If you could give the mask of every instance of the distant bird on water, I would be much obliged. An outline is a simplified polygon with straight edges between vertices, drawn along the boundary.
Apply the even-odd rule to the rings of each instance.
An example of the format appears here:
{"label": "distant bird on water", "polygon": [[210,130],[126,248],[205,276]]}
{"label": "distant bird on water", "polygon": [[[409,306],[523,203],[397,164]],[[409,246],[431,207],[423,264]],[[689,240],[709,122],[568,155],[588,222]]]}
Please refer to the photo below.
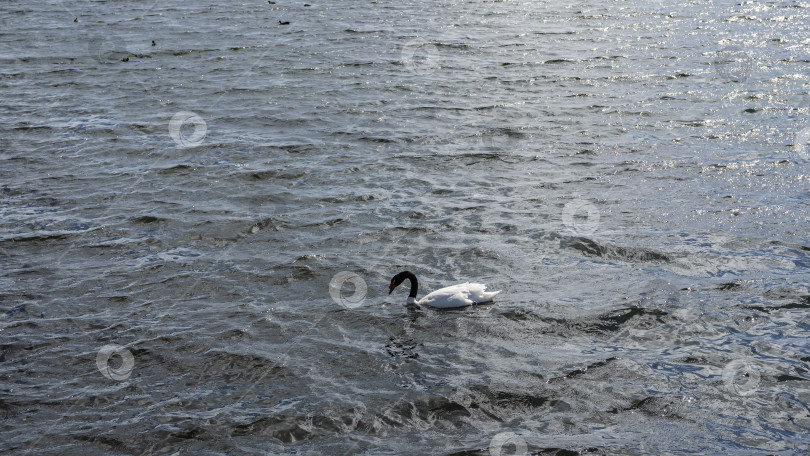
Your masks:
{"label": "distant bird on water", "polygon": [[282,21],[280,20],[278,21],[280,25],[288,25],[291,23],[288,21]]}

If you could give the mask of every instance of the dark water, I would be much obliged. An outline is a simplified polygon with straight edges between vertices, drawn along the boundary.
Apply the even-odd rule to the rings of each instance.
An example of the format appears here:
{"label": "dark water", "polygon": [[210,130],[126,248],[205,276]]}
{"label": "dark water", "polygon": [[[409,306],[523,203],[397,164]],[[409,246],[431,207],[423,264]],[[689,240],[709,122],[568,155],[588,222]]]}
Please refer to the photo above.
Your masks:
{"label": "dark water", "polygon": [[[252,2],[115,2],[5,1],[0,4],[0,143],[0,450],[5,454],[439,454],[805,454],[810,446],[809,270],[810,6],[806,2],[506,1],[300,1]],[[389,277],[406,268],[417,273],[424,292],[469,279],[503,291],[496,303],[453,311],[407,308],[404,289],[387,295]]]}

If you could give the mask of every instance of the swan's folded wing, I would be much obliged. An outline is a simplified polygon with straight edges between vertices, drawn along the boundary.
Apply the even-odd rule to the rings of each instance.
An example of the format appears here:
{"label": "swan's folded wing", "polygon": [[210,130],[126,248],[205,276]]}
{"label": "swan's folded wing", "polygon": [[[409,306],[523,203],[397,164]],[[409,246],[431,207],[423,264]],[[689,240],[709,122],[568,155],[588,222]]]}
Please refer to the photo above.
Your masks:
{"label": "swan's folded wing", "polygon": [[464,283],[439,289],[429,294],[417,302],[418,304],[425,305],[437,308],[451,308],[468,306],[477,303],[489,302],[501,291],[490,292],[486,292],[486,285],[478,283]]}
{"label": "swan's folded wing", "polygon": [[473,304],[474,300],[470,298],[468,289],[460,284],[455,286],[447,287],[433,292],[423,298],[419,302],[420,305],[425,305],[436,308],[451,308],[468,306]]}
{"label": "swan's folded wing", "polygon": [[467,290],[460,289],[453,297],[454,302],[458,303],[458,305],[454,307],[459,307],[471,305],[477,302],[471,292]]}

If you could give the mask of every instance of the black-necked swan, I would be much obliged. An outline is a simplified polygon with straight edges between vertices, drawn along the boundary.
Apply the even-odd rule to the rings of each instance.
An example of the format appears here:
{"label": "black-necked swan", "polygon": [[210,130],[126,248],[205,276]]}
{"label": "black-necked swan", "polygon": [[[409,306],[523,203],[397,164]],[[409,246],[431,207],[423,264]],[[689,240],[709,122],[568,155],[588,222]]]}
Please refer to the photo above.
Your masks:
{"label": "black-necked swan", "polygon": [[416,300],[418,289],[418,281],[415,275],[408,271],[403,271],[395,275],[391,280],[389,287],[389,294],[407,278],[410,282],[410,291],[407,302],[409,304],[425,305],[436,308],[454,308],[489,302],[502,290],[491,292],[485,291],[488,286],[478,283],[465,283],[451,286],[439,289],[430,293],[419,300]]}

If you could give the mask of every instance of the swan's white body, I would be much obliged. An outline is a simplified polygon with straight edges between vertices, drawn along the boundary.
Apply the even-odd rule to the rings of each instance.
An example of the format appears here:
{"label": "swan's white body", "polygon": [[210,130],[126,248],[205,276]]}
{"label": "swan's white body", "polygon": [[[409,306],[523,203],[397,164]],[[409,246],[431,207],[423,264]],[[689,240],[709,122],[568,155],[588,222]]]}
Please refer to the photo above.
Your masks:
{"label": "swan's white body", "polygon": [[475,304],[490,302],[501,290],[490,292],[485,291],[487,287],[485,284],[475,283],[465,283],[442,288],[432,292],[418,300],[411,297],[408,298],[408,304],[413,304],[424,305],[436,308],[452,308],[463,307]]}

